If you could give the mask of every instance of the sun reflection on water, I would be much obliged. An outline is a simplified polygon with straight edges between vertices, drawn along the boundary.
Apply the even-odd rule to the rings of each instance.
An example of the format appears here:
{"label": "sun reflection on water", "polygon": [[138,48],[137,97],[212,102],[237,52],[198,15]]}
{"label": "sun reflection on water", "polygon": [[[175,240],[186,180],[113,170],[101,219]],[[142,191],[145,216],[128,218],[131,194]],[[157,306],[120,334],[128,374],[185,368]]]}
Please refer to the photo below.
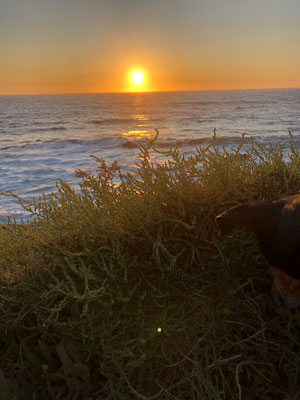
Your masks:
{"label": "sun reflection on water", "polygon": [[132,116],[134,120],[143,121],[148,121],[149,119],[150,118],[146,115],[142,114],[134,114],[136,115],[132,115]]}
{"label": "sun reflection on water", "polygon": [[128,130],[130,131],[122,132],[122,134],[123,136],[128,138],[129,139],[137,139],[150,138],[153,136],[153,132],[149,130]]}
{"label": "sun reflection on water", "polygon": [[[153,136],[153,132],[149,129],[149,130],[145,129],[150,127],[150,124],[146,122],[150,121],[150,117],[148,115],[141,113],[134,113],[130,115],[136,123],[136,127],[135,129],[131,129],[122,133],[122,135],[128,139],[129,140],[136,140],[150,138]],[[140,128],[144,128],[144,129],[140,129]]]}

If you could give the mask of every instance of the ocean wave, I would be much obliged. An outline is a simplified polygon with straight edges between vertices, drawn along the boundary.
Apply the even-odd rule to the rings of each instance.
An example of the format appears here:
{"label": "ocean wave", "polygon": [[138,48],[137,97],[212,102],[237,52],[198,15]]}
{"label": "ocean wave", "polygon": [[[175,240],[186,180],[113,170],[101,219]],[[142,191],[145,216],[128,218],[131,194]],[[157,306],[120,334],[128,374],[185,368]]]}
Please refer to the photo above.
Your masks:
{"label": "ocean wave", "polygon": [[59,141],[62,139],[58,139],[52,138],[54,139],[48,139],[44,140],[40,139],[36,139],[35,141],[31,141],[21,142],[17,145],[3,146],[5,147],[0,148],[0,151],[16,149],[20,149],[31,148],[37,146],[36,143],[38,143],[38,145],[42,145],[57,141]]}
{"label": "ocean wave", "polygon": [[38,143],[44,143],[42,144],[49,143],[54,141],[58,141],[62,139],[58,138],[55,138],[43,140],[39,138],[40,139],[36,139],[35,142]]}
{"label": "ocean wave", "polygon": [[122,124],[134,122],[136,120],[133,118],[106,118],[108,119],[96,120],[91,120],[90,122],[94,124],[105,124],[103,125],[110,124]]}
{"label": "ocean wave", "polygon": [[107,137],[95,138],[85,138],[87,139],[79,138],[75,138],[63,140],[60,141],[63,143],[65,143],[74,145],[93,145],[104,144],[106,141],[106,145],[109,142],[113,143],[113,141],[114,137],[109,137],[105,136]]}
{"label": "ocean wave", "polygon": [[40,121],[33,121],[30,125],[36,126],[55,125],[60,125],[68,122],[65,121],[52,121],[49,123],[50,122]]}
{"label": "ocean wave", "polygon": [[25,174],[28,173],[32,175],[33,176],[45,175],[49,175],[52,173],[56,173],[57,171],[57,169],[53,168],[49,168],[49,166],[46,167],[48,168],[43,168],[37,167],[35,168],[23,167],[22,170]]}
{"label": "ocean wave", "polygon": [[193,120],[193,122],[198,124],[201,123],[199,124],[206,123],[216,123],[216,119],[203,117],[203,119],[198,119],[198,116],[197,119]]}
{"label": "ocean wave", "polygon": [[20,126],[23,124],[16,122],[12,123],[11,122],[8,126],[10,127],[8,128],[15,128]]}
{"label": "ocean wave", "polygon": [[[137,137],[133,140],[124,141],[124,137],[121,135],[113,135],[99,138],[74,138],[66,139],[58,138],[46,139],[44,140],[40,138],[34,141],[22,142],[17,145],[11,145],[0,148],[0,151],[27,151],[31,150],[35,151],[41,149],[50,151],[54,149],[66,149],[74,146],[78,146],[95,149],[100,148],[116,148],[120,147],[130,149],[138,148],[139,143],[144,143],[146,139]],[[173,138],[162,140],[158,139],[154,146],[158,148],[168,148],[178,146],[176,147],[197,146],[211,142],[213,136],[203,136],[199,137],[190,137],[179,139]],[[254,134],[244,136],[244,142],[250,141],[250,137],[258,141],[262,142],[266,141],[275,143],[282,142],[289,142],[289,136],[283,134],[274,136],[270,133],[263,136]],[[233,145],[237,143],[241,140],[242,135],[234,135],[228,136],[222,135],[224,136],[217,136],[215,140],[215,145]],[[298,142],[299,138],[295,135],[294,140]],[[5,156],[9,156],[8,152]]]}
{"label": "ocean wave", "polygon": [[[180,140],[175,139],[163,140],[158,140],[153,147],[158,148],[169,148],[177,146],[177,147],[194,146],[198,146],[204,144],[209,144],[212,140],[212,136],[204,136],[206,137],[194,138],[188,138]],[[215,139],[215,143],[224,145],[225,144],[235,144],[241,140],[241,136],[220,136]],[[140,143],[144,143],[144,139],[137,139],[134,141],[129,140],[120,144],[124,148],[137,148]],[[249,136],[245,136],[244,140],[250,139]]]}
{"label": "ocean wave", "polygon": [[210,105],[215,105],[219,104],[219,102],[213,101],[190,101],[192,102],[187,102],[188,105],[199,106],[208,105],[212,106]]}
{"label": "ocean wave", "polygon": [[162,120],[160,118],[152,117],[139,118],[138,119],[136,115],[134,115],[130,118],[115,118],[95,119],[89,122],[98,125],[108,125],[123,124],[134,123],[142,121],[158,122]]}
{"label": "ocean wave", "polygon": [[46,146],[49,146],[49,150],[54,147],[56,148],[59,145],[60,148],[64,148],[69,145],[93,145],[102,144],[111,139],[108,137],[98,138],[84,139],[78,138],[64,139],[58,138],[46,139],[44,140],[39,138],[34,141],[21,142],[17,145],[3,146],[5,147],[0,148],[0,151],[14,150],[25,149],[27,150],[39,148]]}
{"label": "ocean wave", "polygon": [[[5,207],[0,206],[0,215],[8,215],[10,214],[10,210],[5,208]],[[15,210],[15,214],[23,214],[23,210]]]}
{"label": "ocean wave", "polygon": [[67,130],[67,128],[63,126],[50,126],[52,127],[38,128],[31,129],[31,132],[43,132],[58,131]]}
{"label": "ocean wave", "polygon": [[1,148],[0,147],[0,151],[5,151],[14,149],[18,149],[26,147],[26,145],[19,146],[13,145],[11,146],[5,146]]}
{"label": "ocean wave", "polygon": [[[55,191],[56,191],[56,186],[54,185],[41,184],[41,185],[35,187],[27,188],[26,189],[26,197],[28,197],[34,194],[39,193],[37,194],[45,193],[49,193]],[[23,195],[22,192],[21,195]]]}

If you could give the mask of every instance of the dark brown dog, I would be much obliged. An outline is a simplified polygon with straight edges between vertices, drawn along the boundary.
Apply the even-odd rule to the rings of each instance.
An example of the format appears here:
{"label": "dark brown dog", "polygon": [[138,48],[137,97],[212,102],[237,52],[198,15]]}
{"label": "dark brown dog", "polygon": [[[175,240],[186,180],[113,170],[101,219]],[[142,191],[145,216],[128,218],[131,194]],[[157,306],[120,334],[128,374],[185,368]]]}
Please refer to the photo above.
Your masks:
{"label": "dark brown dog", "polygon": [[225,211],[217,216],[216,220],[222,234],[228,234],[238,227],[243,227],[255,233],[260,249],[262,253],[270,265],[274,280],[272,292],[277,304],[282,299],[287,307],[292,308],[300,306],[300,194],[288,196],[275,201],[254,201],[240,204]]}

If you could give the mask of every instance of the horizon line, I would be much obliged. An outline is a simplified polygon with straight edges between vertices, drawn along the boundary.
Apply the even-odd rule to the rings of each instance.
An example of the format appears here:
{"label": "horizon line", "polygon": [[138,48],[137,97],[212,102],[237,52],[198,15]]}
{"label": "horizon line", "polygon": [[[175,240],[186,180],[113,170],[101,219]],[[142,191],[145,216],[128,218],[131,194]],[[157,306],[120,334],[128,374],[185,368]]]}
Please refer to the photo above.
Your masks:
{"label": "horizon line", "polygon": [[159,93],[173,93],[196,92],[200,92],[231,91],[244,91],[267,90],[283,90],[300,89],[300,87],[275,87],[269,88],[264,87],[260,88],[250,88],[228,89],[206,89],[184,90],[163,90],[135,91],[137,92],[131,91],[113,91],[104,92],[106,91],[100,92],[73,92],[51,93],[27,93],[5,94],[0,93],[0,97],[17,96],[47,96],[70,95],[76,95],[99,94],[136,94]]}

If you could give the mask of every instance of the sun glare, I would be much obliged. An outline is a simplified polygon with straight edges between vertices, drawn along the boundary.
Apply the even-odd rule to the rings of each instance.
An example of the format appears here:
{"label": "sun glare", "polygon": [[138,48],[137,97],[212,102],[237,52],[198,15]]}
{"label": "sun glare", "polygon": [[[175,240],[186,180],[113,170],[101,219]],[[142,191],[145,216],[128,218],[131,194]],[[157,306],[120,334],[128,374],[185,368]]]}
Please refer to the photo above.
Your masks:
{"label": "sun glare", "polygon": [[142,83],[144,79],[144,74],[140,71],[134,71],[132,74],[131,78],[133,83],[137,84],[138,85],[142,84]]}
{"label": "sun glare", "polygon": [[128,73],[127,90],[125,91],[134,92],[141,92],[148,91],[149,89],[147,75],[145,71],[143,69],[139,68],[132,68]]}

